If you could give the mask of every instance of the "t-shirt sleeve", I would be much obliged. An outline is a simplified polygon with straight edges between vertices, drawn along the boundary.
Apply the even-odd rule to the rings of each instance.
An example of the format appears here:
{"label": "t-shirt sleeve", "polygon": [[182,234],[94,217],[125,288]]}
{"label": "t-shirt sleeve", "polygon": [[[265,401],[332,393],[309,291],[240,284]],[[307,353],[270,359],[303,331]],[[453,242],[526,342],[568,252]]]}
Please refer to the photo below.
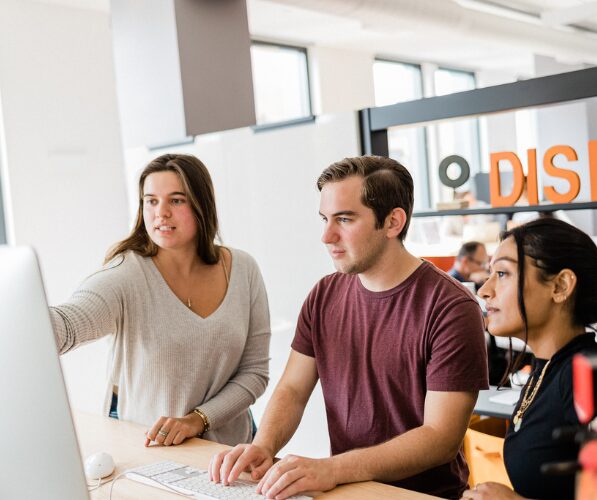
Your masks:
{"label": "t-shirt sleeve", "polygon": [[435,391],[476,391],[488,388],[488,376],[487,355],[483,320],[479,305],[474,300],[466,299],[448,307],[435,320],[430,338],[430,358],[427,366],[426,377],[428,390]]}
{"label": "t-shirt sleeve", "polygon": [[317,285],[309,294],[304,302],[299,315],[295,335],[291,345],[292,349],[300,353],[311,357],[315,357],[315,354],[313,338],[314,333],[313,328],[314,326],[313,321],[315,302],[315,298]]}

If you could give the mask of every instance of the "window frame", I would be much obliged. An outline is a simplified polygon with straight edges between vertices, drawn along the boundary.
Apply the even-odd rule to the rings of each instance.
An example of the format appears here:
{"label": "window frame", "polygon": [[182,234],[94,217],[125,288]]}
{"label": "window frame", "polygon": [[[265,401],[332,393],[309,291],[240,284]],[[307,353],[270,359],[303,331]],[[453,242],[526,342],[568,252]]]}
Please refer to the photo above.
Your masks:
{"label": "window frame", "polygon": [[475,71],[443,66],[437,66],[434,70],[434,97],[441,97],[445,95],[449,95],[450,94],[437,95],[435,87],[435,72],[440,71],[445,71],[455,73],[459,73],[468,75],[472,76],[473,85],[472,89],[457,91],[451,93],[463,92],[471,90],[477,90],[477,79]]}
{"label": "window frame", "polygon": [[[375,56],[373,60],[373,64],[376,62],[380,62],[398,64],[404,66],[408,66],[414,68],[418,71],[419,75],[420,91],[420,97],[416,97],[412,100],[417,100],[425,97],[425,93],[424,74],[422,64],[411,62],[409,62],[384,56]],[[408,102],[406,101],[398,101],[401,102]]]}
{"label": "window frame", "polygon": [[[285,120],[277,121],[269,123],[257,124],[250,127],[254,132],[259,132],[284,128],[315,122],[316,118],[313,112],[311,81],[309,58],[308,51],[306,47],[279,42],[267,41],[256,39],[251,39],[251,47],[255,45],[274,47],[291,50],[303,53],[305,57],[306,91],[307,109],[308,113],[306,116]],[[255,108],[257,101],[254,91]]]}

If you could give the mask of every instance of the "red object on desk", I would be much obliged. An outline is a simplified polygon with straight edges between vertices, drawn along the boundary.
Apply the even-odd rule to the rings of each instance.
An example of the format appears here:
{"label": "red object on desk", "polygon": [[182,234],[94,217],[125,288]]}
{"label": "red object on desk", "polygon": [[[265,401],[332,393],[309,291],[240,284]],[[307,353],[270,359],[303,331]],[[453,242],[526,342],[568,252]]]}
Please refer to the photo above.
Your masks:
{"label": "red object on desk", "polygon": [[597,358],[594,356],[588,356],[581,354],[576,354],[573,358],[573,385],[574,405],[579,421],[583,424],[589,423],[595,416],[594,385],[594,372],[597,368]]}
{"label": "red object on desk", "polygon": [[422,259],[432,263],[438,268],[446,272],[450,270],[454,264],[455,258],[454,256],[430,256],[426,257],[419,257]]}
{"label": "red object on desk", "polygon": [[597,440],[592,440],[584,446],[579,454],[579,462],[582,466],[584,471],[588,471],[597,472]]}
{"label": "red object on desk", "polygon": [[[597,356],[578,354],[573,357],[573,388],[575,409],[580,422],[585,425],[595,419],[595,374],[597,370]],[[597,440],[590,440],[581,449],[578,460],[582,467],[577,479],[577,487],[576,500],[597,500]]]}
{"label": "red object on desk", "polygon": [[594,440],[587,443],[582,449],[579,455],[579,461],[583,468],[577,479],[577,487],[576,500],[595,500],[597,497],[597,440]]}

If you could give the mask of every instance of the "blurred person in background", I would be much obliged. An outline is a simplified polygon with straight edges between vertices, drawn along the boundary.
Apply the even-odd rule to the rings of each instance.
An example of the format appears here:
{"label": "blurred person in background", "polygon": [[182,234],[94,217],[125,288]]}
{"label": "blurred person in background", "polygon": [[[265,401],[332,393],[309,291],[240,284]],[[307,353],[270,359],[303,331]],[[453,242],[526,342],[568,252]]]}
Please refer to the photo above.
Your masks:
{"label": "blurred person in background", "polygon": [[486,248],[484,244],[476,241],[472,241],[463,244],[459,250],[453,266],[447,273],[459,282],[474,282],[478,290],[488,278],[488,273],[487,269],[488,263],[488,256]]}

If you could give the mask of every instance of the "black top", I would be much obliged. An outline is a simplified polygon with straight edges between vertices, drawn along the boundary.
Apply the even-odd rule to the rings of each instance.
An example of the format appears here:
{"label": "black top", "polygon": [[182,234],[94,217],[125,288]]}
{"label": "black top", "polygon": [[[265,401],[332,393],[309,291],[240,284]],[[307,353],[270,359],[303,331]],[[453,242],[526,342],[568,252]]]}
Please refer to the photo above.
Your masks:
{"label": "black top", "polygon": [[[580,446],[573,442],[557,443],[552,438],[553,430],[560,427],[579,426],[579,421],[573,406],[572,359],[573,355],[581,351],[596,349],[595,335],[591,333],[576,337],[554,355],[535,398],[522,417],[520,429],[516,433],[511,419],[504,446],[504,461],[511,482],[516,492],[525,497],[535,499],[550,499],[565,500],[574,498],[574,490],[575,476],[549,476],[541,473],[540,468],[543,463],[577,461]],[[547,360],[534,359],[531,379],[536,383]],[[517,413],[521,402],[520,399],[513,414]],[[521,400],[526,390],[526,385],[521,392]]]}

